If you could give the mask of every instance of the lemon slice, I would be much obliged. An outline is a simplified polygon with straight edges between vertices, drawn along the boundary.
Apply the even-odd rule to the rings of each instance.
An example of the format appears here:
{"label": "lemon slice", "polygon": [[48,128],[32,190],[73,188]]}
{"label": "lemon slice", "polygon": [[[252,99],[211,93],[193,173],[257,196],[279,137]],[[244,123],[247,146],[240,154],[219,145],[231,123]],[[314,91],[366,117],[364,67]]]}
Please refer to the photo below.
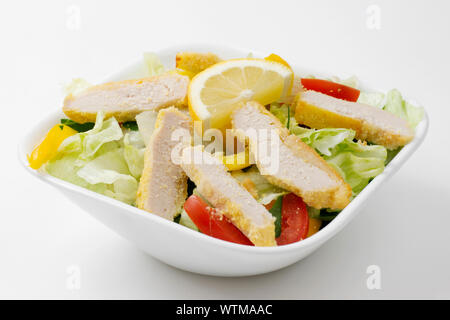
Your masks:
{"label": "lemon slice", "polygon": [[204,128],[216,128],[221,129],[230,127],[230,116],[235,107],[244,102],[253,100],[265,105],[287,97],[290,93],[293,81],[293,74],[292,70],[281,63],[263,59],[256,59],[248,58],[223,61],[212,66],[196,75],[192,80],[190,84],[188,93],[189,109],[193,119],[202,121]]}
{"label": "lemon slice", "polygon": [[291,66],[282,58],[278,55],[273,53],[266,57],[265,56],[265,60],[273,61],[278,62],[284,65],[290,69],[291,70],[292,70]]}

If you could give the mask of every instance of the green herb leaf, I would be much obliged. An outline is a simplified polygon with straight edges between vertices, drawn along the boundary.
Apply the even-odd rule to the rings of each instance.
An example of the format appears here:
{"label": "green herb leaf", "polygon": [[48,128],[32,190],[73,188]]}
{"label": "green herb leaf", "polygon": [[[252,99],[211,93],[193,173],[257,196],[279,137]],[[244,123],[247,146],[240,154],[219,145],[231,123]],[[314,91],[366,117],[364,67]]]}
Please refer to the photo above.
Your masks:
{"label": "green herb leaf", "polygon": [[317,218],[323,221],[330,221],[334,219],[339,213],[338,211],[331,211],[327,209],[322,209],[321,211],[320,209],[320,214]]}
{"label": "green herb leaf", "polygon": [[181,214],[178,214],[178,215],[174,217],[173,221],[177,223],[179,223],[179,222],[181,218]]}
{"label": "green herb leaf", "polygon": [[69,119],[62,119],[60,120],[61,124],[68,126],[75,130],[79,132],[85,132],[90,130],[94,127],[94,123],[90,122],[85,123],[81,124]]}
{"label": "green herb leaf", "polygon": [[270,210],[268,211],[276,218],[275,223],[275,236],[276,238],[280,236],[281,232],[281,224],[282,206],[282,202],[283,196],[281,196],[277,198],[277,199]]}
{"label": "green herb leaf", "polygon": [[339,211],[333,211],[330,209],[316,209],[312,207],[308,207],[307,210],[308,210],[308,214],[310,218],[318,219],[324,221],[330,221],[334,219],[339,213]]}
{"label": "green herb leaf", "polygon": [[130,121],[122,123],[122,126],[125,128],[129,129],[133,131],[138,131],[138,126],[136,121]]}
{"label": "green herb leaf", "polygon": [[287,125],[287,129],[290,129],[290,105],[288,105],[288,110]]}

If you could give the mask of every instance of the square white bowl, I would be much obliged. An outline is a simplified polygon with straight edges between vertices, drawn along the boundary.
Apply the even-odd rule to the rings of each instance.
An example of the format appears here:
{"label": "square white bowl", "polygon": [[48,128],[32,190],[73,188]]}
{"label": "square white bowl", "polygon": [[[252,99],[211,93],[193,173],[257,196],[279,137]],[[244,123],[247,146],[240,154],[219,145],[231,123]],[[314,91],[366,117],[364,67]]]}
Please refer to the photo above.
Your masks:
{"label": "square white bowl", "polygon": [[[303,259],[339,232],[363,207],[368,197],[395,173],[407,160],[424,140],[428,127],[428,116],[424,111],[424,117],[417,127],[415,138],[399,152],[380,175],[373,179],[363,191],[331,222],[316,234],[300,242],[278,247],[254,247],[239,245],[213,238],[139,209],[32,169],[28,165],[27,155],[52,126],[64,116],[60,107],[59,110],[42,119],[26,134],[19,146],[19,159],[26,169],[35,177],[54,186],[80,207],[125,238],[133,242],[145,252],[158,259],[175,267],[196,273],[220,276],[242,276],[262,274],[280,269]],[[167,68],[174,68],[175,54],[180,51],[214,52],[224,59],[246,57],[251,52],[254,57],[264,57],[271,53],[257,53],[251,50],[220,45],[198,44],[189,44],[172,47],[155,52]],[[143,76],[144,64],[142,58],[103,80],[112,81]],[[302,75],[313,74],[321,76],[335,75],[296,66],[295,61],[292,65],[295,72]],[[369,90],[374,88],[363,84],[362,89]]]}

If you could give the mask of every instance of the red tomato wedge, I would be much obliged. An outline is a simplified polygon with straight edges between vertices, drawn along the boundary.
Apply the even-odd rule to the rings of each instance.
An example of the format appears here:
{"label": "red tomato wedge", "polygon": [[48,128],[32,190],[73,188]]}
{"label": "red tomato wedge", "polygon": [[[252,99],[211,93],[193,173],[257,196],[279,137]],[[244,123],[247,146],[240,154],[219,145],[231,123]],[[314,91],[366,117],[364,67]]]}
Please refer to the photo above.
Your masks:
{"label": "red tomato wedge", "polygon": [[309,218],[307,209],[306,205],[301,198],[292,193],[284,196],[282,203],[281,228],[281,232],[280,236],[276,240],[278,245],[284,245],[292,243],[297,242],[306,238],[308,233],[309,225]]}
{"label": "red tomato wedge", "polygon": [[184,205],[184,209],[188,215],[201,232],[210,236],[227,241],[240,244],[253,246],[252,242],[224,216],[216,211],[215,209],[210,207],[199,197],[195,195],[191,195],[186,201]]}
{"label": "red tomato wedge", "polygon": [[302,78],[301,81],[302,85],[305,89],[320,92],[336,98],[354,102],[358,100],[360,93],[360,91],[354,88],[327,80],[318,79]]}

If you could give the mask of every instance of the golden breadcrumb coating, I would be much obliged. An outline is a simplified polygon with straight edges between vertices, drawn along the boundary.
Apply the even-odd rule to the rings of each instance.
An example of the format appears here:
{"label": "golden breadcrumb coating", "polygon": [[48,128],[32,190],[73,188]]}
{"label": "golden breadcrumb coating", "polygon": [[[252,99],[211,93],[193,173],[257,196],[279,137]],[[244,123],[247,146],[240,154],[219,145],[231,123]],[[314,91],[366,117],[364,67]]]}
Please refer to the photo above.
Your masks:
{"label": "golden breadcrumb coating", "polygon": [[171,140],[173,130],[181,128],[191,131],[191,119],[185,114],[173,107],[159,111],[156,122],[155,129],[147,146],[144,157],[144,167],[138,188],[136,201],[137,207],[160,216],[169,220],[173,220],[174,216],[178,213],[187,197],[187,177],[181,167],[172,162],[171,153],[175,145],[180,142]]}
{"label": "golden breadcrumb coating", "polygon": [[246,235],[255,246],[276,246],[274,218],[267,210],[264,206],[257,202],[239,182],[232,177],[222,162],[210,154],[203,150],[201,146],[191,147],[187,154],[192,154],[192,152],[201,152],[208,163],[204,164],[185,161],[181,165],[191,180],[196,184],[198,192],[233,223],[242,233]]}
{"label": "golden breadcrumb coating", "polygon": [[200,72],[221,61],[221,59],[216,55],[212,53],[206,53],[184,52],[179,52],[176,56],[176,68],[191,72],[194,75]]}

